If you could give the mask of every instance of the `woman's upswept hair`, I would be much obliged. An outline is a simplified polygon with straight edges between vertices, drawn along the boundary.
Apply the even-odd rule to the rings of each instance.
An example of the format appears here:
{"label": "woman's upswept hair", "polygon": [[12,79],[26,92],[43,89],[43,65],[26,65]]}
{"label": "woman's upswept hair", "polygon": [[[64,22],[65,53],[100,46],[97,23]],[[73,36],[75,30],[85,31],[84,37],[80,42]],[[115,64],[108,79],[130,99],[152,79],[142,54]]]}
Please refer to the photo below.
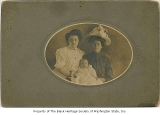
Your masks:
{"label": "woman's upswept hair", "polygon": [[74,29],[69,32],[70,33],[65,34],[65,38],[67,43],[68,43],[69,37],[73,35],[79,36],[78,37],[79,41],[81,41],[83,37],[81,31],[78,29]]}

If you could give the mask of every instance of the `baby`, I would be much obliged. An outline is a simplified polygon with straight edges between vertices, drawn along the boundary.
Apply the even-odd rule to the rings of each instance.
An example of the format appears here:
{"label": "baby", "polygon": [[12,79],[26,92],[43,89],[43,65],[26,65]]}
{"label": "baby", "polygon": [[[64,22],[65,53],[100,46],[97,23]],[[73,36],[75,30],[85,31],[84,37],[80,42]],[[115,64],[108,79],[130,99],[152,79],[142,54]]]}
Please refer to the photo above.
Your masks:
{"label": "baby", "polygon": [[88,60],[86,59],[82,59],[81,58],[79,67],[75,74],[72,74],[71,81],[74,83],[84,85],[94,85],[103,84],[103,82],[99,79],[98,78],[96,74],[96,72],[92,67],[92,66],[88,64]]}

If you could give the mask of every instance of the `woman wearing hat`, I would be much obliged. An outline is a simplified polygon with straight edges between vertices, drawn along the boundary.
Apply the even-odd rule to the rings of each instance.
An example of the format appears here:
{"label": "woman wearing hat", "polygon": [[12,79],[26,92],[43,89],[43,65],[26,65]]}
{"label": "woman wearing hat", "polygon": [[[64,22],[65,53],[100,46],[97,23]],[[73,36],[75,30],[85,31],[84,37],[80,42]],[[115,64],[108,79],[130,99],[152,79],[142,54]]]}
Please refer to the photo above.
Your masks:
{"label": "woman wearing hat", "polygon": [[57,48],[56,55],[56,64],[54,65],[55,69],[53,71],[59,76],[65,79],[67,79],[70,80],[67,78],[71,76],[71,72],[76,70],[78,68],[80,59],[82,59],[82,57],[84,54],[84,52],[78,48],[77,47],[82,38],[82,36],[81,31],[77,29],[75,29],[71,30],[69,33],[68,32],[65,36],[66,41],[68,45],[68,46],[58,49]]}
{"label": "woman wearing hat", "polygon": [[107,29],[103,28],[100,24],[99,26],[93,29],[89,34],[88,42],[92,45],[92,52],[87,54],[82,57],[85,58],[86,58],[95,70],[97,74],[98,77],[104,82],[111,80],[113,75],[112,69],[110,65],[110,61],[109,61],[104,53],[102,53],[101,49],[105,46],[107,46],[111,44],[111,41],[107,34]]}

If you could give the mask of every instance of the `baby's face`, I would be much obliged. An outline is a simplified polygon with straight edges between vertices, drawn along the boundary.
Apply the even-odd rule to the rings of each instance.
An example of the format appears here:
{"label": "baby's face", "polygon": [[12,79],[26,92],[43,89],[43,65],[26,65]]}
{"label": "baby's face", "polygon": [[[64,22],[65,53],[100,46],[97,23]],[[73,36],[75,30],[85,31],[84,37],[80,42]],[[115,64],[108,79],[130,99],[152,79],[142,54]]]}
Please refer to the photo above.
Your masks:
{"label": "baby's face", "polygon": [[81,68],[87,68],[88,66],[88,61],[86,60],[81,60],[80,65]]}

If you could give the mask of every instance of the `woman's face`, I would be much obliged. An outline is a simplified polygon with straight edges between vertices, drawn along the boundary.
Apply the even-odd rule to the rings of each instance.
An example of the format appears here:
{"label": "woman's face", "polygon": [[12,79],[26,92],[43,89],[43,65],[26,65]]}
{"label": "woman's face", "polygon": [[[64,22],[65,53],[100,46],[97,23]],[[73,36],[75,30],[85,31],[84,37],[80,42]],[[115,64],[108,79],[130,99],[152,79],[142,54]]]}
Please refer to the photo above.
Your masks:
{"label": "woman's face", "polygon": [[68,40],[69,47],[72,48],[76,48],[78,45],[79,41],[78,36],[74,35],[71,35]]}
{"label": "woman's face", "polygon": [[102,47],[102,45],[100,41],[96,40],[92,43],[92,50],[97,53],[99,53],[101,51]]}

